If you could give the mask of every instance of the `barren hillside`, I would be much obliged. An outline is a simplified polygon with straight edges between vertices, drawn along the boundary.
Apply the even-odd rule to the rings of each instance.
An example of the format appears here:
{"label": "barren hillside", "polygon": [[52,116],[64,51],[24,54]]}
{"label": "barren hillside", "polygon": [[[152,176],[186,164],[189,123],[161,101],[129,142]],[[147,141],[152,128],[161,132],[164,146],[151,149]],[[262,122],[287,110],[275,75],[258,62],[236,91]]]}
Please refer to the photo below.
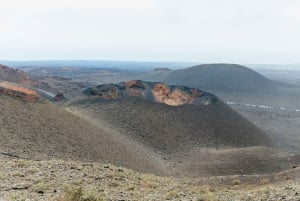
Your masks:
{"label": "barren hillside", "polygon": [[271,80],[252,70],[244,66],[233,64],[204,64],[182,69],[170,71],[160,70],[152,71],[141,74],[135,78],[151,81],[165,82],[170,84],[183,85],[202,89],[215,94],[225,101],[254,104],[269,105],[276,107],[300,107],[299,101],[296,101],[300,98],[299,86]]}
{"label": "barren hillside", "polygon": [[63,108],[46,101],[40,100],[36,102],[30,102],[11,96],[0,94],[0,150],[1,154],[11,155],[22,158],[39,159],[43,159],[60,158],[69,160],[96,161],[114,164],[131,168],[139,171],[154,172],[158,174],[165,173],[164,169],[160,163],[159,158],[153,153],[137,143],[108,130],[106,131],[95,125],[68,112]]}
{"label": "barren hillside", "polygon": [[21,70],[17,69],[13,69],[7,66],[3,65],[0,64],[0,80],[11,82],[19,83],[22,84],[29,85],[33,84],[33,81],[31,77],[27,74]]}
{"label": "barren hillside", "polygon": [[[271,141],[264,133],[243,117],[235,112],[214,96],[202,91],[201,95],[194,100],[195,104],[188,102],[174,106],[174,100],[170,101],[169,99],[175,98],[179,104],[177,96],[172,95],[176,90],[176,94],[187,94],[193,89],[186,87],[170,86],[166,85],[170,90],[166,99],[154,98],[152,93],[163,94],[155,90],[157,85],[162,85],[162,83],[152,83],[140,81],[133,81],[128,83],[102,85],[88,89],[84,92],[87,94],[76,100],[69,102],[68,106],[68,110],[77,115],[94,123],[111,129],[123,135],[129,136],[145,146],[153,148],[157,154],[161,156],[167,164],[169,170],[173,171],[175,175],[207,175],[240,174],[241,172],[246,174],[275,172],[299,163],[299,158],[294,158],[293,155],[283,153],[267,147],[272,145]],[[209,97],[211,101],[207,105],[197,101],[198,98],[201,100],[202,96]],[[189,100],[188,97],[192,97],[192,93],[183,100]],[[165,87],[161,90],[165,91]]]}

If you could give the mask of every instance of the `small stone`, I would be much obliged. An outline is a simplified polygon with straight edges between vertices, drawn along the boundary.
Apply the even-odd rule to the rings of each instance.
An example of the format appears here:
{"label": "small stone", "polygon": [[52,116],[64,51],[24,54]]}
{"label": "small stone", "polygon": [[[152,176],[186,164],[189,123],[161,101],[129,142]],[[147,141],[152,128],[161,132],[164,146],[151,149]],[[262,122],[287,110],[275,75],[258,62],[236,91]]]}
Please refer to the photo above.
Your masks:
{"label": "small stone", "polygon": [[14,185],[12,188],[12,190],[25,190],[29,188],[29,185],[23,184],[16,184],[18,185]]}

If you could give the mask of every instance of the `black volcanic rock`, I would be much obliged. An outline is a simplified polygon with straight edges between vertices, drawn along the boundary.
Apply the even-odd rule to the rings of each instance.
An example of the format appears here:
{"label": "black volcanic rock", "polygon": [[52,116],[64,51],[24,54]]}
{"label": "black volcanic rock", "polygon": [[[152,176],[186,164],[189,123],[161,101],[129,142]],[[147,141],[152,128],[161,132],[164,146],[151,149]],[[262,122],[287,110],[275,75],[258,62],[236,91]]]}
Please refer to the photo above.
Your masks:
{"label": "black volcanic rock", "polygon": [[56,94],[54,98],[54,101],[62,101],[67,100],[62,92],[60,92]]}
{"label": "black volcanic rock", "polygon": [[195,88],[192,88],[181,86],[165,85],[167,84],[156,82],[147,82],[139,80],[133,80],[133,81],[116,84],[105,84],[85,89],[83,93],[90,96],[95,96],[100,97],[104,99],[109,100],[121,99],[131,97],[137,97],[149,101],[167,104],[168,105],[176,106],[185,104],[206,105],[215,104],[217,101],[217,97],[213,95]]}

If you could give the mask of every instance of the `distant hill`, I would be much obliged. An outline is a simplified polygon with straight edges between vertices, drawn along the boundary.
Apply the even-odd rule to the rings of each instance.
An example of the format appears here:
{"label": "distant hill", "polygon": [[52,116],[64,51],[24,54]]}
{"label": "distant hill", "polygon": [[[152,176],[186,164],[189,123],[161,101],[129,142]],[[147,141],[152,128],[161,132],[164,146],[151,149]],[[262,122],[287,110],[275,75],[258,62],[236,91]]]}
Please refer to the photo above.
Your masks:
{"label": "distant hill", "polygon": [[220,90],[233,91],[256,90],[266,90],[272,87],[272,82],[263,76],[252,70],[246,67],[240,65],[234,64],[204,64],[178,70],[170,71],[158,70],[151,72],[149,72],[141,76],[142,78],[147,79],[166,82],[176,84],[186,85],[188,86],[200,88],[206,90]]}
{"label": "distant hill", "polygon": [[136,78],[152,81],[159,81],[172,84],[183,85],[202,89],[214,93],[222,99],[226,101],[230,101],[240,103],[248,103],[265,105],[289,107],[300,107],[299,101],[297,101],[300,96],[300,90],[299,86],[270,80],[258,73],[244,66],[233,64],[204,64],[178,70],[168,71],[152,71],[141,74]]}
{"label": "distant hill", "polygon": [[149,61],[129,61],[107,60],[43,60],[21,61],[5,61],[1,60],[0,63],[17,68],[30,67],[64,67],[97,68],[116,69],[139,70],[137,71],[149,70],[155,68],[181,68],[195,64],[192,62],[171,62]]}
{"label": "distant hill", "polygon": [[7,66],[3,65],[0,64],[0,80],[11,82],[19,83],[22,84],[29,85],[33,84],[32,78],[27,74],[21,70],[17,69],[14,69]]}

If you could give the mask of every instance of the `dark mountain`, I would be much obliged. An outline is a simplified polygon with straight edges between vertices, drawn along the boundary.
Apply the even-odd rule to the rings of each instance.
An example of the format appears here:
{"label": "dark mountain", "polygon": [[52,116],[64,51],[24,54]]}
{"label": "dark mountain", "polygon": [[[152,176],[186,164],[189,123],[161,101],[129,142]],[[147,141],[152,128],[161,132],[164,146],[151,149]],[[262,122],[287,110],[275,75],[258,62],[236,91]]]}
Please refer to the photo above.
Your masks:
{"label": "dark mountain", "polygon": [[183,85],[202,89],[215,94],[225,101],[228,101],[240,103],[246,103],[266,105],[278,107],[296,107],[300,106],[298,99],[300,96],[300,90],[299,86],[281,82],[270,80],[258,73],[244,66],[233,64],[205,64],[172,71],[152,71],[139,75],[137,78],[152,81],[159,81],[172,84]]}

